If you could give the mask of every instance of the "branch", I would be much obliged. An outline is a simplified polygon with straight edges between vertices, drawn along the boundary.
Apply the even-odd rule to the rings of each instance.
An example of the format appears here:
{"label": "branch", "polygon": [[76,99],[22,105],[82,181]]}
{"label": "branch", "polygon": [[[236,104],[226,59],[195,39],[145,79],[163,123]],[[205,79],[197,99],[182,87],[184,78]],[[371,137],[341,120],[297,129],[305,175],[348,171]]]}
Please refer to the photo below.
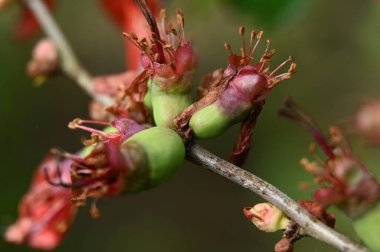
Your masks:
{"label": "branch", "polygon": [[[260,178],[214,155],[199,145],[191,145],[187,151],[187,159],[216,173],[226,178],[235,183],[252,191],[274,205],[285,213],[290,218],[303,228],[308,235],[328,244],[339,250],[344,251],[367,252],[367,249],[357,244],[345,236],[328,227],[313,217],[304,209],[282,192],[272,185]],[[112,105],[112,99],[107,96],[94,95],[92,91],[92,78],[81,65],[70,46],[44,4],[41,0],[24,0],[36,16],[46,34],[54,41],[61,55],[62,65],[63,71],[91,96],[95,99],[106,105]]]}
{"label": "branch", "polygon": [[43,1],[39,0],[24,0],[36,17],[45,33],[52,39],[58,50],[60,54],[62,70],[80,86],[85,92],[96,100],[102,103],[107,106],[113,105],[113,99],[108,96],[94,94],[92,90],[92,78],[86,70],[82,67],[68,42],[53,18],[50,13]]}
{"label": "branch", "polygon": [[264,180],[218,157],[211,153],[200,145],[195,144],[187,148],[187,159],[192,162],[210,170],[222,176],[235,183],[252,191],[261,197],[274,205],[282,211],[291,219],[297,223],[308,235],[312,237],[328,244],[341,251],[364,252],[368,252],[368,249],[356,243],[347,237],[341,234],[319,221],[285,194],[275,187]]}

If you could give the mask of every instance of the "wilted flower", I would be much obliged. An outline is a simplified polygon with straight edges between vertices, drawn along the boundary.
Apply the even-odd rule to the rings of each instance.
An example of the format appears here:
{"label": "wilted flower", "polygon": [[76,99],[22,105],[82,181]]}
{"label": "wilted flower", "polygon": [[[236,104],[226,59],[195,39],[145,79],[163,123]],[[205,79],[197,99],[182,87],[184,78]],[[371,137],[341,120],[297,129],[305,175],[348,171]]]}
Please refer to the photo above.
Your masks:
{"label": "wilted flower", "polygon": [[39,167],[35,174],[29,190],[22,199],[19,204],[19,217],[16,223],[10,226],[5,233],[5,238],[8,242],[19,243],[27,242],[31,247],[39,249],[52,249],[60,244],[63,237],[74,218],[76,214],[76,208],[71,202],[71,189],[52,185],[46,176],[50,177],[51,181],[61,181],[64,183],[71,183],[70,174],[70,169],[72,161],[67,159],[59,163],[53,156],[48,156]]}
{"label": "wilted flower", "polygon": [[[78,128],[92,133],[92,139],[89,144],[94,145],[87,155],[83,157],[66,153],[62,153],[65,157],[71,159],[73,163],[71,173],[73,196],[72,198],[76,205],[82,205],[88,197],[95,198],[95,199],[108,196],[114,196],[119,194],[125,189],[124,178],[131,170],[130,162],[121,152],[119,147],[124,141],[134,134],[145,128],[129,118],[115,118],[111,124],[107,123],[76,119],[69,124],[70,128],[74,129]],[[95,129],[82,125],[86,123],[91,123],[100,124],[106,126],[113,126],[110,132],[103,131]]]}
{"label": "wilted flower", "polygon": [[[126,192],[136,192],[156,186],[167,180],[180,166],[184,158],[185,152],[184,145],[180,137],[172,130],[161,127],[155,127],[146,129],[141,125],[130,119],[123,117],[117,117],[111,124],[105,123],[101,124],[105,126],[112,126],[103,131],[98,130],[82,125],[85,123],[96,123],[100,124],[100,122],[89,121],[77,119],[69,124],[69,128],[76,128],[92,132],[92,138],[88,144],[91,144],[87,154],[83,157],[66,153],[62,154],[73,161],[71,173],[72,184],[68,185],[63,184],[60,186],[70,186],[73,190],[73,195],[72,200],[79,206],[84,204],[87,198],[99,199],[99,198],[116,196]],[[95,204],[91,210],[96,210]],[[97,215],[97,211],[93,211]]]}
{"label": "wilted flower", "polygon": [[[344,137],[339,128],[335,127],[330,127],[330,141],[326,138],[315,122],[291,100],[287,99],[284,104],[284,108],[279,111],[281,115],[293,120],[298,124],[308,130],[312,135],[314,139],[322,149],[328,158],[324,163],[318,159],[312,162],[302,158],[301,163],[307,171],[316,177],[316,181],[322,186],[314,192],[314,197],[316,201],[326,206],[335,205],[344,211],[351,217],[357,217],[368,209],[380,199],[380,185],[362,161],[361,161],[353,155]],[[312,147],[310,152],[314,153],[314,147]]]}
{"label": "wilted flower", "polygon": [[283,213],[283,212],[273,205],[269,203],[261,203],[256,205],[253,207],[246,207],[242,210],[247,219],[251,221],[256,227],[262,231],[267,232],[274,232],[285,229],[287,227],[289,220]]}

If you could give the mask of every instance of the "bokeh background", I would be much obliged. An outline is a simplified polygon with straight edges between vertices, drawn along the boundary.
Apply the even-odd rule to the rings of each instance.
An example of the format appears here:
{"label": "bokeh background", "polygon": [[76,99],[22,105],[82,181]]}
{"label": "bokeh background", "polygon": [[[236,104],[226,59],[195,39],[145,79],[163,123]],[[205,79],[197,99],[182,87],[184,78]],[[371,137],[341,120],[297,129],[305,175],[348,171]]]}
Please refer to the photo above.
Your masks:
{"label": "bokeh background", "polygon": [[[199,67],[196,76],[196,84],[205,73],[226,65],[227,54],[223,47],[225,41],[230,42],[235,50],[241,45],[237,31],[239,26],[265,30],[265,38],[271,38],[273,47],[277,49],[274,65],[281,62],[289,55],[296,56],[299,71],[291,81],[283,82],[269,97],[254,134],[254,142],[251,155],[244,168],[271,182],[295,199],[309,199],[312,191],[301,191],[298,187],[300,182],[313,180],[299,167],[299,158],[308,155],[309,136],[296,126],[276,116],[276,111],[280,106],[285,96],[290,95],[317,119],[323,127],[348,120],[359,103],[365,99],[380,97],[380,4],[374,1],[317,0],[178,0],[166,1],[169,11],[181,6],[185,12],[187,33],[199,54]],[[280,237],[281,233],[269,234],[260,232],[243,217],[242,208],[263,201],[252,193],[209,172],[187,162],[172,180],[159,188],[134,195],[101,201],[99,205],[102,216],[99,220],[93,220],[88,213],[88,208],[82,209],[63,243],[56,251],[124,251],[272,251],[275,243]],[[30,57],[31,50],[38,38],[22,43],[12,40],[12,32],[19,11],[15,5],[0,15],[0,233],[17,218],[17,203],[28,188],[31,176],[38,164],[51,147],[60,147],[73,152],[81,147],[80,138],[85,133],[69,131],[66,126],[69,121],[76,117],[86,118],[89,99],[72,81],[63,76],[54,77],[37,89],[25,75],[25,66]],[[55,16],[86,68],[95,75],[120,72],[124,70],[123,36],[105,15],[96,0],[58,1]],[[375,173],[380,174],[380,162],[379,149],[369,148],[362,141],[351,138],[355,151],[370,167]],[[236,126],[222,136],[202,143],[218,155],[226,157],[237,134]],[[325,245],[310,238],[297,242],[296,251],[335,251]],[[337,229],[357,239],[347,218],[334,209],[330,209],[337,214]],[[0,251],[32,251],[25,246],[17,246],[0,241]]]}

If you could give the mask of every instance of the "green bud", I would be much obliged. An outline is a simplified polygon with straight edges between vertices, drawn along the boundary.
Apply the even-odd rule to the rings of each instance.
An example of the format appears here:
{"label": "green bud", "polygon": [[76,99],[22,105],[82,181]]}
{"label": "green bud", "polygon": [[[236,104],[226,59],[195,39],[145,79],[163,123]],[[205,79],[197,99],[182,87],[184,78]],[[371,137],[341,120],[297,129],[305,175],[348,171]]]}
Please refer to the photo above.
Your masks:
{"label": "green bud", "polygon": [[361,239],[372,251],[376,252],[380,252],[380,202],[377,205],[353,221],[353,225],[355,230],[357,234]]}
{"label": "green bud", "polygon": [[153,110],[153,114],[154,120],[157,126],[172,128],[174,127],[173,119],[186,108],[191,105],[192,101],[191,93],[189,88],[183,87],[183,85],[173,85],[178,86],[169,90],[165,90],[153,81],[152,80],[151,89],[151,97]]}
{"label": "green bud", "polygon": [[[185,148],[182,140],[176,132],[170,129],[163,127],[154,127],[139,132],[128,139],[121,145],[121,151],[126,158],[131,164],[132,174],[127,176],[128,190],[131,191],[138,191],[154,187],[168,180],[177,170],[181,165],[185,156]],[[133,182],[133,186],[130,182]]]}

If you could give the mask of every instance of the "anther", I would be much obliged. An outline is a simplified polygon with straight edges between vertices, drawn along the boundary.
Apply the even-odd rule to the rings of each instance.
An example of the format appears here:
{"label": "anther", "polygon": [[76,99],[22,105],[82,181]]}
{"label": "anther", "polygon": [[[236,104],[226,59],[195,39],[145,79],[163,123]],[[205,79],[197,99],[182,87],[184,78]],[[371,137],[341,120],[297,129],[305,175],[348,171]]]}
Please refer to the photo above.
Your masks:
{"label": "anther", "polygon": [[239,34],[240,36],[244,36],[245,32],[245,27],[244,26],[240,26],[239,29]]}
{"label": "anther", "polygon": [[229,55],[233,55],[232,48],[231,50],[231,45],[227,43],[224,43],[224,46],[226,50],[231,54]]}

